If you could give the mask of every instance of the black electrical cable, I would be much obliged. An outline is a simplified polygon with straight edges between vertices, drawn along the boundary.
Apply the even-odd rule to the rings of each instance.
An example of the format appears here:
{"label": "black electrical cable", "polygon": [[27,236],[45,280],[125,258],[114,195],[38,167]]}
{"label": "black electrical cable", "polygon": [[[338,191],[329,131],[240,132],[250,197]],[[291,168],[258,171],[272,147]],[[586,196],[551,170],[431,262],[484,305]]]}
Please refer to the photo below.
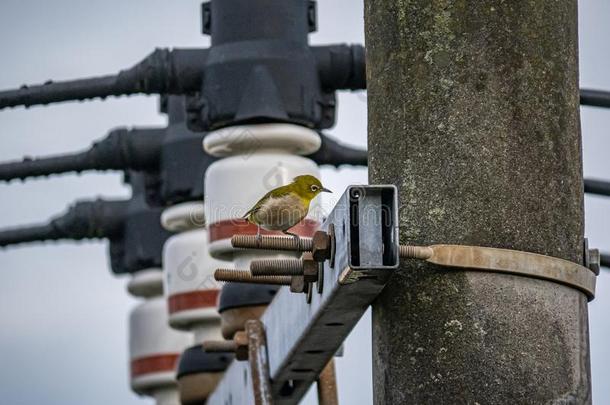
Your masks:
{"label": "black electrical cable", "polygon": [[600,265],[609,269],[610,269],[610,254],[601,254],[600,257]]}
{"label": "black electrical cable", "polygon": [[605,196],[610,196],[610,182],[600,180],[590,179],[584,179],[584,189],[585,193],[600,195]]}
{"label": "black electrical cable", "polygon": [[580,89],[580,105],[610,108],[610,91],[595,90],[589,89]]}

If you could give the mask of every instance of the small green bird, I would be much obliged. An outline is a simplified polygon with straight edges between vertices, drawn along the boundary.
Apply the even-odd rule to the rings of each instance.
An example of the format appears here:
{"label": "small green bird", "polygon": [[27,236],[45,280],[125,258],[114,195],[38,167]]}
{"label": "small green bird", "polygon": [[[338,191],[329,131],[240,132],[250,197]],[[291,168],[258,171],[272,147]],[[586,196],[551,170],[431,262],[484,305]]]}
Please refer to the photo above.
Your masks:
{"label": "small green bird", "polygon": [[308,213],[311,201],[322,192],[332,192],[322,186],[321,182],[316,177],[309,175],[302,175],[294,178],[293,182],[289,184],[272,190],[263,196],[243,217],[249,222],[258,226],[257,237],[260,237],[260,229],[275,231],[279,230],[298,239],[298,235],[288,232],[288,230],[300,222]]}

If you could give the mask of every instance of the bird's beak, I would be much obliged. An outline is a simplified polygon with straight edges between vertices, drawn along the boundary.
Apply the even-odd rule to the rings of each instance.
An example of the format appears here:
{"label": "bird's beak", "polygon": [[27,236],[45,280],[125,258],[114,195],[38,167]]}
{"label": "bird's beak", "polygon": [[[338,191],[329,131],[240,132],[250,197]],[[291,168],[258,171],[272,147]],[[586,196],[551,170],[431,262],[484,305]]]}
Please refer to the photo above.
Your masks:
{"label": "bird's beak", "polygon": [[328,189],[323,187],[322,189],[321,187],[321,192],[333,193],[332,192],[332,191]]}

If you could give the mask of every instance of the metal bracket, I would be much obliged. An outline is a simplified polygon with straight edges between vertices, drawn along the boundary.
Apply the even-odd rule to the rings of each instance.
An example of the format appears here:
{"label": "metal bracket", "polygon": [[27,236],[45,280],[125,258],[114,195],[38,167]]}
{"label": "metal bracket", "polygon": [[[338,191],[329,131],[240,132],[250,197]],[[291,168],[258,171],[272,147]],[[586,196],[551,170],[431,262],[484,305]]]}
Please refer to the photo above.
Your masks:
{"label": "metal bracket", "polygon": [[579,264],[562,259],[528,252],[477,246],[449,245],[435,245],[424,247],[402,245],[400,248],[402,257],[423,259],[430,263],[442,266],[466,269],[513,274],[553,281],[575,288],[585,293],[590,301],[595,297],[596,274],[590,269]]}
{"label": "metal bracket", "polygon": [[248,359],[252,381],[254,400],[254,405],[273,405],[269,372],[269,365],[267,355],[267,351],[266,336],[264,326],[259,320],[248,320],[245,325],[246,334],[248,339]]}
{"label": "metal bracket", "polygon": [[[270,381],[274,404],[297,404],[331,359],[371,303],[382,290],[393,272],[398,266],[397,192],[395,186],[350,186],[343,195],[321,228],[328,233],[330,226],[334,227],[335,241],[334,268],[327,259],[323,265],[324,288],[320,294],[311,294],[311,304],[307,303],[300,295],[291,293],[288,288],[281,288],[261,318],[266,333]],[[207,405],[246,404],[254,403],[251,370],[242,362],[232,362],[214,393],[208,399]],[[340,281],[345,277],[355,280],[347,284]]]}

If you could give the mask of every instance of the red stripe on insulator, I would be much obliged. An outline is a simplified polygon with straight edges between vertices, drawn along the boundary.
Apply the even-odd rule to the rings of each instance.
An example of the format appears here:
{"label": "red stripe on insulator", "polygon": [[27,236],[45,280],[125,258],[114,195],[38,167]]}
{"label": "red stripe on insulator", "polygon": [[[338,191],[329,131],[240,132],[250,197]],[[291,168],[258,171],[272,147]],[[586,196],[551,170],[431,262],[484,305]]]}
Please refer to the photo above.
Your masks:
{"label": "red stripe on insulator", "polygon": [[[254,224],[250,223],[243,219],[230,219],[221,221],[208,225],[208,229],[209,241],[212,242],[225,239],[229,239],[234,235],[238,234],[243,235],[257,235],[258,227]],[[290,229],[289,231],[303,237],[311,237],[318,229],[320,225],[318,221],[311,219],[305,219]],[[261,228],[260,235],[285,235],[280,231],[269,231]]]}
{"label": "red stripe on insulator", "polygon": [[168,299],[168,310],[170,314],[181,311],[202,308],[207,308],[216,307],[219,293],[220,290],[216,289],[208,289],[206,290],[199,290],[171,295]]}
{"label": "red stripe on insulator", "polygon": [[179,354],[158,354],[160,355],[155,355],[138,358],[131,361],[131,377],[134,378],[146,374],[158,373],[161,372],[174,371],[176,367],[179,358]]}

